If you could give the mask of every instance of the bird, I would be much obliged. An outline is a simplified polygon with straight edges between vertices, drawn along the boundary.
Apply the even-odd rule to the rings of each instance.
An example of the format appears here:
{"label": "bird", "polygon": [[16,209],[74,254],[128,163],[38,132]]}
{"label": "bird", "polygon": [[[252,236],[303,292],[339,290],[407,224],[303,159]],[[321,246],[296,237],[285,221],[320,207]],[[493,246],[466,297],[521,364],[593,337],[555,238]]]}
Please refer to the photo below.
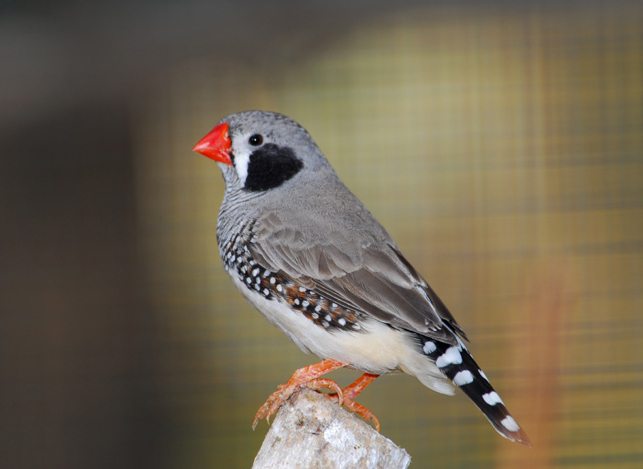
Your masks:
{"label": "bird", "polygon": [[[318,356],[322,361],[298,370],[268,398],[255,415],[253,429],[262,418],[268,420],[289,397],[301,387],[330,390],[325,395],[374,424],[379,432],[380,424],[373,412],[356,402],[355,398],[380,375],[401,372],[414,376],[425,386],[439,393],[453,394],[458,387],[480,410],[500,435],[525,446],[532,446],[526,433],[509,412],[501,398],[467,349],[467,336],[440,298],[402,253],[392,237],[357,197],[346,187],[305,128],[287,116],[275,112],[252,110],[227,115],[192,150],[218,162],[225,184],[225,192],[219,212],[216,233],[224,268],[245,299],[305,352]],[[321,377],[342,366],[364,373],[353,383],[343,389],[333,380]]]}

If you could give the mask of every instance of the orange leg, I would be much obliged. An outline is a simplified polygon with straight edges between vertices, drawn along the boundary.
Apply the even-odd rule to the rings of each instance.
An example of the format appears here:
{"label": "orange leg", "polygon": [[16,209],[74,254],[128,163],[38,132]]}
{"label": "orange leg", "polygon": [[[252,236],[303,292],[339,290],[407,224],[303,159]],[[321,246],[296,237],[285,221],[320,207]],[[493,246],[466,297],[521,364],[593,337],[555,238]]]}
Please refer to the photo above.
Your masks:
{"label": "orange leg", "polygon": [[367,373],[364,374],[347,387],[343,389],[344,397],[352,400],[358,396],[362,391],[376,379],[380,376],[379,375]]}
{"label": "orange leg", "polygon": [[352,412],[357,414],[362,417],[366,421],[372,421],[377,431],[380,432],[380,424],[378,418],[367,408],[351,400],[346,400],[345,398],[343,406]]}
{"label": "orange leg", "polygon": [[[380,431],[380,423],[376,416],[367,408],[357,403],[353,400],[372,382],[379,377],[379,375],[364,373],[363,375],[351,384],[343,389],[343,404],[341,401],[339,405],[342,405],[352,412],[356,413],[361,416],[364,420],[373,422],[378,432]],[[337,398],[339,401],[339,394],[337,395],[331,395],[331,398]]]}
{"label": "orange leg", "polygon": [[345,363],[330,359],[296,370],[287,383],[279,386],[277,391],[270,395],[264,404],[258,410],[253,421],[253,429],[256,428],[258,421],[266,418],[268,422],[271,415],[273,415],[286,400],[300,387],[306,386],[312,389],[327,388],[331,389],[336,394],[341,405],[344,399],[342,390],[337,383],[329,379],[319,379],[319,377],[331,371],[345,366]]}

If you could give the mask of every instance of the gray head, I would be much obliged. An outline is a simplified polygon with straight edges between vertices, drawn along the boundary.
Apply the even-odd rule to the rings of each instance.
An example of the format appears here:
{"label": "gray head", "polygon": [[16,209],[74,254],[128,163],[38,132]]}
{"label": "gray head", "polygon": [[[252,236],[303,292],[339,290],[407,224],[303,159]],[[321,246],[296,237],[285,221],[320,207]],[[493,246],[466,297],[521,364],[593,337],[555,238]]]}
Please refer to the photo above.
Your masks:
{"label": "gray head", "polygon": [[327,161],[306,130],[293,120],[281,114],[263,111],[246,111],[227,116],[207,135],[193,149],[217,161],[222,171],[228,190],[242,190],[255,193],[267,192],[284,185],[296,183],[303,173],[308,173],[326,169],[332,171]]}

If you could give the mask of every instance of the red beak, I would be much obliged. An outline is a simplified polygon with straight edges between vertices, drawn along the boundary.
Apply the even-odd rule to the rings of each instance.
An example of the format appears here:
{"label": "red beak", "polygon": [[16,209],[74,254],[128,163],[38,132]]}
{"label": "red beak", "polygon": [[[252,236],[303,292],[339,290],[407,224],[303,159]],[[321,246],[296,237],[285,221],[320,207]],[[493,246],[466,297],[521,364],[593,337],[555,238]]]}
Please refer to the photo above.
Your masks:
{"label": "red beak", "polygon": [[205,156],[214,160],[225,164],[232,165],[232,161],[230,157],[231,142],[228,136],[228,131],[229,127],[228,123],[223,123],[218,125],[195,145],[192,150],[200,153]]}

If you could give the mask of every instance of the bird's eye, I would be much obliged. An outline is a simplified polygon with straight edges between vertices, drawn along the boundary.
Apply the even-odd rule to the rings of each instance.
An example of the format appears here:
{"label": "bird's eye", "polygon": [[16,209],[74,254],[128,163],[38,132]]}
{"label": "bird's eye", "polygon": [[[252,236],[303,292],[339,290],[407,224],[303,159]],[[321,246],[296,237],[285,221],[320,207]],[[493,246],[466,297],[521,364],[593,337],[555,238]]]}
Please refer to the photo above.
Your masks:
{"label": "bird's eye", "polygon": [[263,142],[263,137],[259,134],[254,134],[248,139],[249,143],[253,146],[258,146],[262,144]]}

